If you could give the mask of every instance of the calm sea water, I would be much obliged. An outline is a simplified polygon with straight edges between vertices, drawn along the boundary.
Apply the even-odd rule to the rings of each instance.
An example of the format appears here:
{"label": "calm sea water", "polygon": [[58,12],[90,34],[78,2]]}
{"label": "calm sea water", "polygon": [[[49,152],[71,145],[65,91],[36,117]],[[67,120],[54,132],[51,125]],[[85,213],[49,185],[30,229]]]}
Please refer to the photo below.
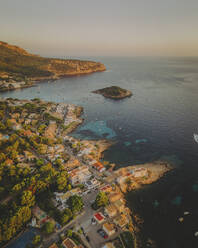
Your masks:
{"label": "calm sea water", "polygon": [[[105,152],[105,159],[115,163],[119,166],[123,166],[151,161],[158,159],[165,159],[178,165],[178,169],[170,173],[155,184],[148,186],[137,192],[130,193],[127,197],[129,206],[144,217],[144,223],[142,233],[142,239],[146,248],[146,242],[150,238],[156,241],[158,247],[162,248],[181,247],[198,247],[198,239],[194,234],[198,229],[198,145],[193,138],[193,133],[198,133],[198,58],[90,58],[102,62],[107,66],[107,71],[84,76],[71,77],[51,82],[41,83],[36,87],[4,93],[0,96],[7,97],[31,99],[37,97],[50,101],[73,103],[84,107],[85,123],[72,134],[76,137],[90,139],[98,139],[105,138],[115,140],[116,144]],[[113,85],[117,85],[132,91],[133,97],[118,101],[114,101],[92,93],[90,93],[94,90]],[[180,222],[177,218],[184,217],[184,221]],[[184,216],[185,211],[191,212]]]}

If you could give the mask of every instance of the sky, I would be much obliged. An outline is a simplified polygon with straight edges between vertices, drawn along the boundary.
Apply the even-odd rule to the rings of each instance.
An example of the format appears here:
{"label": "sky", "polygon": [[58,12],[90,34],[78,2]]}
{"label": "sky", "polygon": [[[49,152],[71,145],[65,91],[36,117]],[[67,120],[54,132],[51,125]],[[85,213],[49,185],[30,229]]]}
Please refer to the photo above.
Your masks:
{"label": "sky", "polygon": [[57,56],[61,57],[70,56],[173,56],[198,56],[198,0],[0,0],[0,40],[17,45],[26,49],[30,52],[46,56]]}

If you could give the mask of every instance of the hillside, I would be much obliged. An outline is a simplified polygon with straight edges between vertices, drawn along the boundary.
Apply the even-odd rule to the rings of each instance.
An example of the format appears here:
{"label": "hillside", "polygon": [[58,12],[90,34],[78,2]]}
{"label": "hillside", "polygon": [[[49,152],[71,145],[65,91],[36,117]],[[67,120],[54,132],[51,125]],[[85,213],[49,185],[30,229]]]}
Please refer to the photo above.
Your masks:
{"label": "hillside", "polygon": [[71,60],[58,59],[50,58],[46,58],[35,55],[29,53],[23,49],[0,41],[0,90],[14,89],[19,87],[19,88],[31,86],[33,82],[38,81],[52,79],[56,79],[67,76],[83,74],[106,70],[105,66],[100,63],[91,61]]}

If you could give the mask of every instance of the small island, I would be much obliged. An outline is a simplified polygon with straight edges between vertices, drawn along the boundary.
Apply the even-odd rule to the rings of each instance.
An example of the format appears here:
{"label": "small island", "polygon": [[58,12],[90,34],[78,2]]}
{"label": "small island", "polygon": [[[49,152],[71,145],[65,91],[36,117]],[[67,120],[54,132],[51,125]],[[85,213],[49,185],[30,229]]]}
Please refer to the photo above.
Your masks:
{"label": "small island", "polygon": [[112,87],[108,87],[94,91],[93,92],[93,93],[100,94],[107,98],[115,99],[116,100],[123,99],[127,97],[131,97],[132,96],[132,92],[128,90],[121,88],[117,86],[110,86]]}

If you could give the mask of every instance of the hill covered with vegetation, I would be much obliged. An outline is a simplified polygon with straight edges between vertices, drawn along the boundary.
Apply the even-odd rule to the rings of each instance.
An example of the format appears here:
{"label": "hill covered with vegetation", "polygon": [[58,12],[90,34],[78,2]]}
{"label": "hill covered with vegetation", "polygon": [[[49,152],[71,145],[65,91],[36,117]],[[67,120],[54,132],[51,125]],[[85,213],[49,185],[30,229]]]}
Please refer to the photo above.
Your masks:
{"label": "hill covered with vegetation", "polygon": [[[10,87],[10,90],[18,86],[12,83],[16,83],[25,82],[28,87],[32,82],[37,81],[52,79],[57,79],[62,77],[74,75],[85,74],[99,71],[103,71],[106,69],[104,65],[98,62],[89,61],[73,60],[69,60],[50,58],[46,58],[35,55],[29,53],[23,49],[16,46],[10,45],[7,43],[0,41],[0,83],[1,81],[0,89],[5,90]],[[11,83],[11,85],[6,85],[6,83]]]}

